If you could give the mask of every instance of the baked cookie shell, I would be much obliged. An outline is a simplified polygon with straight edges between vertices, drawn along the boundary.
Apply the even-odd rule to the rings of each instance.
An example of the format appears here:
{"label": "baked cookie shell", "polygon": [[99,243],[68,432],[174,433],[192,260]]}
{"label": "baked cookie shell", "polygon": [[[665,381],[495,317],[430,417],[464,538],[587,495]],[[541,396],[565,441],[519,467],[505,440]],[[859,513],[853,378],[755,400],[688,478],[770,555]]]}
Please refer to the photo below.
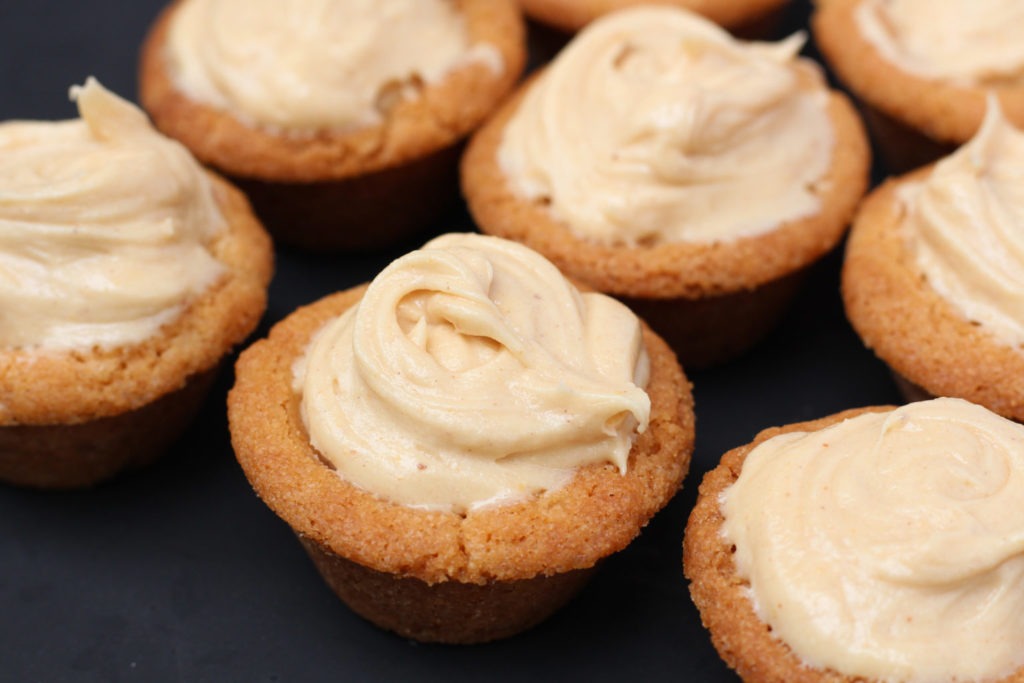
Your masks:
{"label": "baked cookie shell", "polygon": [[[885,683],[858,676],[848,676],[830,669],[817,669],[805,665],[789,646],[773,636],[771,628],[757,617],[748,594],[749,583],[738,576],[733,559],[735,548],[725,541],[721,531],[724,520],[720,505],[721,494],[738,479],[747,455],[758,445],[778,435],[798,431],[817,431],[864,413],[891,410],[892,406],[878,406],[844,411],[821,419],[766,429],[759,433],[751,443],[732,450],[723,455],[719,465],[706,474],[699,488],[699,497],[687,523],[683,548],[683,566],[685,575],[690,581],[690,593],[719,655],[745,682],[754,683]],[[1018,670],[1008,676],[985,683],[1021,683],[1024,679],[1024,670]]]}
{"label": "baked cookie shell", "polygon": [[842,275],[842,294],[847,317],[866,345],[898,374],[931,395],[960,397],[984,406],[1001,415],[1024,422],[1024,349],[999,342],[981,327],[970,322],[929,286],[917,267],[900,228],[901,212],[897,196],[898,188],[905,183],[923,180],[932,171],[930,166],[909,175],[887,181],[867,198],[858,213],[847,246]]}
{"label": "baked cookie shell", "polygon": [[453,581],[471,584],[521,580],[591,567],[600,559],[625,547],[648,521],[676,492],[688,467],[693,444],[694,419],[689,385],[668,347],[646,328],[644,334],[652,368],[648,391],[652,404],[649,428],[635,440],[625,476],[610,464],[582,467],[568,485],[533,500],[458,514],[417,509],[392,503],[347,482],[321,462],[310,443],[299,414],[299,398],[292,389],[292,364],[302,354],[315,331],[361,299],[365,286],[338,293],[297,311],[273,328],[269,336],[243,352],[236,366],[236,383],[228,398],[230,428],[236,456],[259,497],[300,535],[328,551],[376,571],[419,580],[431,584]]}

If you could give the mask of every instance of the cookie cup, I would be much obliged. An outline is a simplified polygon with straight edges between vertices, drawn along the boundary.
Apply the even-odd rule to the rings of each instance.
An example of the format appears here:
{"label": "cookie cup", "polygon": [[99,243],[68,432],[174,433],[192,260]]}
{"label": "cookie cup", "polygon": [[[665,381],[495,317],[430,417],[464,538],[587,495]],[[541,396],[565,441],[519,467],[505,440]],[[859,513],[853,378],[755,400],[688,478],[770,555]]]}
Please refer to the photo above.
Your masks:
{"label": "cookie cup", "polygon": [[144,465],[158,458],[173,443],[201,405],[223,358],[255,329],[266,307],[266,291],[273,271],[271,242],[240,191],[211,173],[214,194],[228,226],[209,246],[211,254],[227,269],[225,274],[187,306],[181,315],[139,344],[54,351],[26,348],[0,350],[0,481],[31,487],[57,489],[88,487],[112,476],[124,469]]}
{"label": "cookie cup", "polygon": [[867,346],[899,376],[898,384],[908,398],[917,399],[930,396],[955,396],[982,405],[999,414],[1017,421],[1024,421],[1024,350],[1003,343],[962,315],[931,287],[917,266],[899,225],[903,214],[896,195],[902,184],[921,180],[931,173],[931,166],[908,175],[888,181],[871,193],[857,214],[847,245],[842,274],[842,295],[847,317]]}
{"label": "cookie cup", "polygon": [[684,367],[704,367],[728,361],[750,348],[771,331],[794,296],[806,270],[839,242],[867,185],[870,154],[859,118],[843,94],[830,92],[827,109],[836,136],[829,170],[816,186],[821,208],[815,214],[784,222],[759,235],[708,243],[678,242],[634,246],[601,244],[575,235],[569,225],[554,216],[543,203],[518,196],[497,159],[505,127],[524,98],[532,79],[473,137],[462,162],[462,186],[471,213],[483,232],[518,241],[543,254],[569,277],[623,300],[671,344]]}
{"label": "cookie cup", "polygon": [[300,397],[292,390],[292,367],[319,328],[359,301],[366,287],[359,287],[327,297],[292,314],[241,355],[228,401],[231,436],[237,458],[259,497],[294,530],[327,583],[354,611],[383,628],[415,640],[452,643],[482,642],[512,635],[542,621],[575,594],[600,560],[625,547],[673,496],[687,471],[693,444],[694,422],[689,384],[667,346],[647,328],[643,333],[652,368],[648,391],[652,404],[649,428],[635,440],[625,476],[610,464],[582,467],[566,486],[523,502],[475,509],[463,514],[414,508],[395,503],[352,485],[332,470],[311,446],[299,412]]}
{"label": "cookie cup", "polygon": [[423,85],[415,99],[403,99],[398,94],[401,84],[383,85],[377,103],[384,120],[378,125],[351,130],[331,129],[290,133],[248,123],[245,115],[194,101],[177,85],[166,54],[169,26],[184,0],[178,0],[162,11],[142,46],[139,93],[141,103],[161,131],[183,143],[201,161],[225,173],[247,192],[256,210],[278,242],[302,248],[371,249],[386,247],[434,223],[454,203],[460,143],[500,102],[517,81],[525,63],[525,37],[522,16],[514,0],[460,0],[458,4],[465,17],[470,41],[492,44],[504,62],[500,74],[478,60],[453,70],[439,83]]}
{"label": "cookie cup", "polygon": [[829,0],[817,3],[811,22],[813,36],[821,53],[832,70],[861,103],[881,157],[893,172],[902,173],[929,163],[949,154],[955,147],[971,138],[979,127],[985,115],[987,93],[996,93],[1007,119],[1024,126],[1024,79],[972,85],[921,76],[904,70],[884,57],[856,27],[855,11],[862,0]]}

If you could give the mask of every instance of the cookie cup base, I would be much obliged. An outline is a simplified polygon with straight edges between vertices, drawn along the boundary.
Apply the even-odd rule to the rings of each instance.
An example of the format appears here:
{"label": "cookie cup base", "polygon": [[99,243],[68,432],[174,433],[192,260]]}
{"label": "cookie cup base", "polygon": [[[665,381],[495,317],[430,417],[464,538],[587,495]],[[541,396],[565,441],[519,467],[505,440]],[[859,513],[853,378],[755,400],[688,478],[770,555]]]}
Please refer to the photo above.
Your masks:
{"label": "cookie cup base", "polygon": [[106,480],[123,471],[142,467],[155,461],[164,454],[190,423],[200,408],[217,373],[216,368],[191,376],[183,387],[139,408],[121,414],[74,424],[34,425],[16,425],[0,427],[0,481],[24,487],[53,490],[86,488]]}
{"label": "cookie cup base", "polygon": [[580,591],[593,574],[595,568],[575,570],[548,576],[540,575],[529,579],[491,582],[483,584],[465,583],[453,580],[432,584],[413,577],[402,577],[372,569],[336,555],[312,539],[299,535],[299,539],[321,576],[338,597],[353,611],[379,627],[415,641],[454,644],[481,643],[509,637],[529,629],[552,615]]}

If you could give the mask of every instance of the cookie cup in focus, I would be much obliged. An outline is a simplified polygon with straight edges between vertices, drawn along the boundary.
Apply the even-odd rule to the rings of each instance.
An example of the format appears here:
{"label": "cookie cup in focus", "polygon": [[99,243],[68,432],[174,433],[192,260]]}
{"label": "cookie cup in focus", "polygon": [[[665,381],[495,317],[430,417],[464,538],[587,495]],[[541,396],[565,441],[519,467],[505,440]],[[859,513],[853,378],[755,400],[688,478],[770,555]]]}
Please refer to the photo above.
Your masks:
{"label": "cookie cup in focus", "polygon": [[514,0],[462,0],[457,4],[464,15],[471,43],[485,42],[493,46],[504,61],[500,74],[481,61],[471,61],[450,72],[439,83],[423,85],[414,99],[402,98],[400,83],[391,91],[383,83],[377,104],[384,122],[368,127],[291,133],[247,123],[244,116],[190,99],[176,84],[166,55],[169,27],[183,0],[177,0],[158,17],[143,45],[140,69],[139,99],[159,130],[183,143],[198,159],[231,177],[246,193],[277,242],[307,249],[376,249],[386,247],[430,225],[454,205],[458,161],[464,137],[477,127],[515,85],[526,61],[523,19]]}
{"label": "cookie cup in focus", "polygon": [[834,128],[835,144],[828,173],[815,185],[821,207],[815,214],[781,223],[776,227],[757,235],[713,242],[674,242],[632,246],[597,243],[575,235],[567,224],[555,217],[543,203],[518,196],[499,162],[498,154],[506,124],[514,116],[534,78],[523,86],[472,139],[462,162],[462,185],[471,213],[483,232],[521,242],[544,255],[569,277],[624,301],[672,346],[684,367],[704,367],[727,361],[749,349],[771,331],[794,296],[807,269],[839,243],[866,187],[870,154],[859,118],[846,98],[838,92],[830,92],[826,111]]}
{"label": "cookie cup in focus", "polygon": [[188,305],[184,312],[142,343],[112,347],[94,347],[66,351],[0,348],[0,480],[18,485],[50,489],[66,489],[92,486],[126,469],[145,465],[162,455],[186,427],[202,403],[223,358],[255,329],[266,307],[266,293],[273,270],[271,242],[240,191],[210,173],[215,198],[228,227],[211,243],[210,252],[228,271]]}
{"label": "cookie cup in focus", "polygon": [[651,363],[651,378],[647,390],[652,403],[649,428],[634,441],[625,475],[612,465],[582,467],[565,487],[523,502],[472,509],[465,514],[419,509],[394,503],[349,483],[324,463],[310,443],[300,415],[300,397],[292,390],[292,367],[319,328],[358,302],[366,287],[357,287],[301,308],[273,328],[268,338],[253,345],[240,356],[228,402],[231,437],[237,458],[259,497],[294,530],[327,583],[354,611],[383,628],[420,641],[455,643],[483,642],[513,635],[543,620],[578,592],[599,560],[627,546],[655,512],[662,508],[676,492],[688,467],[695,433],[689,384],[667,346],[646,328],[643,335]]}
{"label": "cookie cup in focus", "polygon": [[981,84],[959,83],[955,81],[926,77],[909,72],[885,58],[857,27],[855,13],[862,0],[830,0],[817,3],[811,22],[813,36],[826,62],[861,104],[881,156],[891,171],[901,173],[925,165],[951,153],[955,147],[971,138],[979,127],[985,115],[987,93],[996,93],[1006,116],[1019,125],[1024,124],[1024,80],[1019,79]]}
{"label": "cookie cup in focus", "polygon": [[1024,421],[1024,349],[1002,343],[983,328],[967,319],[931,287],[917,265],[899,225],[903,213],[897,195],[902,184],[921,181],[932,173],[930,166],[907,175],[887,181],[868,196],[857,215],[847,245],[842,274],[842,295],[847,316],[864,343],[897,374],[897,383],[908,399],[917,400],[932,396],[956,396],[981,405],[999,414],[1017,421]]}

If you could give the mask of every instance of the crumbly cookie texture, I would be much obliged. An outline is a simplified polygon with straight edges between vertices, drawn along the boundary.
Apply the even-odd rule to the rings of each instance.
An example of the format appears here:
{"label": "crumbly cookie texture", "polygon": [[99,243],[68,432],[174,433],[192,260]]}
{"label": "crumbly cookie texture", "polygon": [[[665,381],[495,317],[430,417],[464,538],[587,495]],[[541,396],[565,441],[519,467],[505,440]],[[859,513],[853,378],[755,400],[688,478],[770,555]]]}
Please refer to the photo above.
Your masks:
{"label": "crumbly cookie texture", "polygon": [[321,326],[358,302],[364,288],[354,288],[302,308],[274,327],[268,338],[253,345],[238,360],[236,384],[229,396],[229,414],[234,450],[256,492],[294,531],[320,548],[375,571],[435,584],[451,581],[473,584],[516,581],[592,567],[598,560],[626,546],[678,488],[688,465],[693,443],[693,414],[689,386],[669,348],[648,330],[644,337],[651,360],[651,381],[647,389],[652,403],[650,427],[635,440],[625,476],[611,464],[583,467],[565,487],[525,502],[476,510],[463,514],[417,509],[387,502],[346,482],[318,459],[301,424],[298,396],[292,390],[292,365]]}
{"label": "crumbly cookie texture", "polygon": [[306,182],[338,180],[398,166],[430,154],[455,143],[483,120],[517,80],[525,62],[524,28],[515,0],[464,0],[459,5],[465,17],[471,43],[487,42],[502,56],[503,68],[499,73],[482,60],[471,61],[432,86],[424,87],[417,98],[400,100],[388,108],[384,123],[348,132],[324,130],[298,135],[283,134],[265,127],[249,126],[231,113],[192,101],[175,86],[165,55],[167,36],[172,17],[182,3],[176,1],[159,17],[144,44],[140,72],[140,100],[160,130],[184,143],[199,159],[233,175],[284,182]]}
{"label": "crumbly cookie texture", "polygon": [[981,327],[971,323],[930,287],[918,268],[899,227],[902,215],[897,192],[902,183],[919,181],[930,173],[930,167],[885,183],[867,198],[858,214],[848,243],[842,275],[842,294],[847,316],[866,344],[897,373],[932,395],[962,397],[1012,419],[1024,420],[1024,349],[1001,343]]}

